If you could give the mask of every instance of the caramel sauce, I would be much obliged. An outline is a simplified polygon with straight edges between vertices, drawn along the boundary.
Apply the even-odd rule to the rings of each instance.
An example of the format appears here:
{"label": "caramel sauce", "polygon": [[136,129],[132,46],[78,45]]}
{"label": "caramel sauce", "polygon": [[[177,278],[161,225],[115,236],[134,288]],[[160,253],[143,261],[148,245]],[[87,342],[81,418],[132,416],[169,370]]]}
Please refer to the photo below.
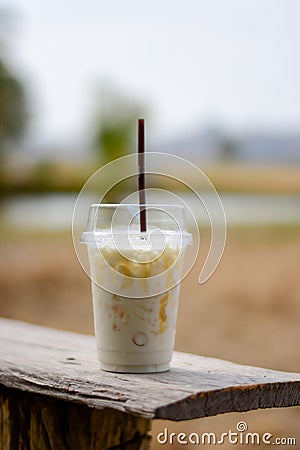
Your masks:
{"label": "caramel sauce", "polygon": [[[112,268],[124,276],[122,287],[125,289],[133,284],[135,278],[142,278],[144,281],[144,290],[146,294],[149,288],[148,283],[148,279],[154,276],[159,275],[169,269],[177,260],[179,248],[166,246],[161,255],[151,250],[149,250],[135,252],[131,249],[128,255],[123,256],[116,250],[105,246],[101,251],[102,256]],[[162,334],[166,331],[168,326],[167,307],[170,298],[170,303],[174,303],[171,293],[166,293],[161,298],[157,297],[157,302],[159,300],[157,321],[150,333],[154,334]],[[114,304],[112,305],[113,319],[113,331],[119,331],[122,324],[125,325],[128,323],[129,317],[117,296],[114,294]],[[143,312],[147,314],[148,310],[139,303],[132,304],[133,309],[132,313],[137,316],[140,320],[146,320]],[[172,269],[166,275],[166,288],[172,287],[174,283],[174,270]]]}
{"label": "caramel sauce", "polygon": [[159,333],[161,334],[165,332],[167,328],[167,316],[166,309],[168,304],[169,294],[167,293],[160,299],[159,312]]}

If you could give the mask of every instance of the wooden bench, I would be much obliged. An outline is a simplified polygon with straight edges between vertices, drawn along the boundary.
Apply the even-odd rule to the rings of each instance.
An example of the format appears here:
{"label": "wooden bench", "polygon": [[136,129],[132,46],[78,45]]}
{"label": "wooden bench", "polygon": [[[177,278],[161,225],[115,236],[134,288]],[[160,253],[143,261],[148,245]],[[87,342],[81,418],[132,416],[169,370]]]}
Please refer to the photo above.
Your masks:
{"label": "wooden bench", "polygon": [[216,359],[175,352],[171,371],[158,374],[117,374],[100,371],[96,357],[94,337],[62,331],[0,318],[0,450],[31,449],[69,449],[73,450],[113,448],[140,449],[149,448],[151,423],[153,419],[185,420],[231,412],[247,411],[263,408],[286,407],[300,405],[300,375],[240,365]]}

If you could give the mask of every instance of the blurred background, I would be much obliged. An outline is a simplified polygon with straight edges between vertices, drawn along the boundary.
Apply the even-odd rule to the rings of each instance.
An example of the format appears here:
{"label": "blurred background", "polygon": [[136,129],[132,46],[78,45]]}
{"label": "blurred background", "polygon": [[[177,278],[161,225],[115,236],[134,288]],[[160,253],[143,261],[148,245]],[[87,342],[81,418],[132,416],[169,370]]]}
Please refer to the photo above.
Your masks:
{"label": "blurred background", "polygon": [[[299,335],[300,305],[299,264],[300,244],[300,64],[298,56],[300,4],[297,0],[229,0],[222,2],[203,0],[129,1],[113,0],[109,2],[57,0],[11,0],[0,4],[0,296],[0,315],[68,330],[93,333],[90,281],[79,265],[72,245],[71,220],[76,197],[87,178],[103,164],[136,150],[136,118],[145,117],[147,124],[147,149],[181,156],[195,163],[210,177],[222,198],[228,222],[228,234],[225,252],[218,270],[204,286],[197,283],[201,260],[183,283],[175,349],[281,370],[300,372]],[[277,436],[295,436],[299,439],[299,407],[228,415],[177,424],[159,421],[154,424],[153,448],[159,448],[154,436],[166,426],[170,431],[199,432],[223,432],[234,428],[238,420],[246,420],[250,431],[269,432]],[[189,193],[181,186],[169,184],[165,179],[162,186],[188,198]],[[208,249],[210,235],[203,224],[202,247]],[[125,193],[136,189],[135,182],[126,186]],[[110,197],[119,200],[122,187]]]}

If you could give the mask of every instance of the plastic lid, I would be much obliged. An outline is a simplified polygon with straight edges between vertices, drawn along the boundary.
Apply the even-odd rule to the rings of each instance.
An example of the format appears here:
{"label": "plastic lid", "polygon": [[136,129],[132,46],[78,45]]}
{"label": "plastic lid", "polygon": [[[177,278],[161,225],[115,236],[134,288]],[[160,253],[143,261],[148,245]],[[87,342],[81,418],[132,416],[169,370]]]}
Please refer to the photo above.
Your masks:
{"label": "plastic lid", "polygon": [[[184,208],[180,205],[173,205],[153,204],[147,205],[125,204],[94,204],[90,206],[87,224],[86,231],[82,232],[80,238],[81,243],[92,245],[115,245],[116,242],[122,246],[130,245],[141,249],[149,247],[149,244],[161,247],[162,243],[178,245],[186,245],[192,243],[192,235],[186,231],[185,226]],[[139,220],[140,208],[146,208],[147,232],[140,232],[139,225]]]}
{"label": "plastic lid", "polygon": [[118,245],[125,246],[130,245],[142,249],[148,249],[149,245],[153,246],[161,247],[161,244],[166,242],[171,245],[187,245],[192,243],[192,235],[187,232],[175,232],[171,230],[162,230],[154,229],[148,232],[141,233],[138,230],[134,231],[130,230],[127,232],[119,230],[115,231],[108,229],[109,230],[93,231],[86,231],[82,233],[81,232],[80,243],[91,245],[104,246],[114,246],[114,242],[118,242]]}

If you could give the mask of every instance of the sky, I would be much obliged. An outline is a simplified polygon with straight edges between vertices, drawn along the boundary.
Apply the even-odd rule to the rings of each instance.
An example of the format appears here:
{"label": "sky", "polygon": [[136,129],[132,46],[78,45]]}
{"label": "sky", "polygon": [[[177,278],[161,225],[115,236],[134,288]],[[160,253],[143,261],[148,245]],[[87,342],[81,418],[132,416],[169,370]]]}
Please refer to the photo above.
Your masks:
{"label": "sky", "polygon": [[8,45],[10,63],[22,75],[29,92],[32,118],[29,139],[45,142],[81,141],[88,134],[91,119],[99,104],[99,89],[102,82],[113,86],[128,97],[142,102],[147,107],[146,120],[154,137],[163,138],[182,134],[196,128],[216,124],[238,131],[260,128],[276,129],[300,129],[300,70],[299,53],[300,31],[299,23],[300,5],[299,0],[150,0],[10,0],[2,4],[14,12],[14,32]]}

